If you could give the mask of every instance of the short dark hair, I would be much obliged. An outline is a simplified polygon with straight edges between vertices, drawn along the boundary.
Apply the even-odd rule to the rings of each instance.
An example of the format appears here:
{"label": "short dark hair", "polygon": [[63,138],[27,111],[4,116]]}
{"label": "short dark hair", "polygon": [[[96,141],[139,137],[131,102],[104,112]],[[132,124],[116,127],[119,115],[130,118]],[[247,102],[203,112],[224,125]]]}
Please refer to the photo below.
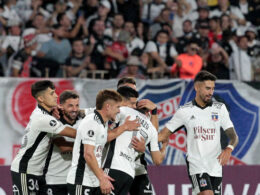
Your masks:
{"label": "short dark hair", "polygon": [[42,81],[38,81],[32,84],[31,87],[31,92],[32,96],[36,99],[39,95],[42,92],[49,88],[54,89],[55,89],[54,83],[52,81],[48,80],[40,80]]}
{"label": "short dark hair", "polygon": [[71,90],[65,90],[60,94],[59,98],[60,104],[61,104],[65,103],[67,99],[75,99],[79,98],[79,96],[75,91]]}
{"label": "short dark hair", "polygon": [[217,77],[211,73],[207,71],[203,70],[199,72],[196,76],[194,80],[194,83],[199,82],[205,81],[207,80],[216,81]]}
{"label": "short dark hair", "polygon": [[124,77],[120,79],[117,84],[117,88],[121,85],[126,84],[127,83],[136,85],[136,82],[134,78],[130,77]]}
{"label": "short dark hair", "polygon": [[65,12],[61,12],[63,13],[59,13],[57,16],[57,21],[59,25],[61,21],[66,14]]}
{"label": "short dark hair", "polygon": [[118,87],[117,91],[122,97],[128,100],[131,98],[138,98],[139,95],[138,92],[130,87],[126,86],[124,86],[119,88]]}
{"label": "short dark hair", "polygon": [[118,92],[114,90],[105,89],[100,91],[99,91],[96,98],[96,108],[97,110],[101,110],[103,107],[104,103],[108,100],[112,100],[116,102],[120,102],[122,101],[122,97]]}

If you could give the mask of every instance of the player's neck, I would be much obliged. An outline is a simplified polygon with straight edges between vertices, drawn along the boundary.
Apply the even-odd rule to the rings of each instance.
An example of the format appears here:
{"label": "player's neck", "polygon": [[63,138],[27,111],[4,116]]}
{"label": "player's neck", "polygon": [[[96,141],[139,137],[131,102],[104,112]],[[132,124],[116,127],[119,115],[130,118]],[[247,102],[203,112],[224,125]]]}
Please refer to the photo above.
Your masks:
{"label": "player's neck", "polygon": [[110,119],[108,118],[106,112],[103,110],[97,110],[97,111],[101,116],[105,124],[108,120]]}
{"label": "player's neck", "polygon": [[46,111],[51,112],[53,108],[54,107],[48,107],[48,106],[44,104],[40,104],[40,103],[38,104],[46,110]]}
{"label": "player's neck", "polygon": [[198,105],[203,108],[203,106],[204,108],[207,104],[199,98],[197,97],[195,97],[195,100]]}
{"label": "player's neck", "polygon": [[69,124],[72,125],[74,124],[76,120],[69,119],[66,115],[63,115],[64,120]]}

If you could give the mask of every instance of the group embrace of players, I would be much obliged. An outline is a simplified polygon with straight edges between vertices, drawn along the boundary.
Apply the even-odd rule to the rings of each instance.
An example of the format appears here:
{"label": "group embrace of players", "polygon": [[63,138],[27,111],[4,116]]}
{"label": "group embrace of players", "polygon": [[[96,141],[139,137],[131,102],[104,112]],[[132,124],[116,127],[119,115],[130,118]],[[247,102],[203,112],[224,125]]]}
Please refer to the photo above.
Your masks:
{"label": "group embrace of players", "polygon": [[[108,89],[100,90],[96,97],[96,104],[95,108],[80,109],[79,102],[79,95],[74,91],[66,90],[61,93],[59,99],[60,103],[57,110],[57,96],[54,85],[50,80],[36,81],[31,88],[32,95],[37,101],[38,105],[32,113],[24,135],[20,149],[11,166],[11,172],[13,183],[13,195],[20,195],[68,195],[97,195],[101,194],[122,195],[149,195],[153,194],[152,186],[147,175],[146,164],[144,157],[144,153],[147,145],[154,164],[158,165],[162,163],[165,156],[169,136],[183,126],[187,128],[187,160],[189,167],[189,173],[193,186],[194,194],[221,194],[221,188],[222,174],[221,165],[227,163],[232,151],[237,144],[238,139],[227,111],[225,105],[218,102],[212,102],[211,97],[213,93],[215,84],[215,76],[202,70],[197,76],[194,82],[196,97],[193,102],[188,103],[179,109],[158,135],[158,121],[156,104],[147,99],[139,100],[135,80],[131,78],[123,78],[118,81],[117,91]],[[194,127],[198,127],[197,123],[201,124],[202,128],[212,126],[216,129],[213,140],[207,143],[209,148],[201,148],[206,143],[197,138],[192,134]],[[219,140],[220,135],[219,130],[221,126],[230,139],[227,149],[221,150]],[[219,120],[206,119],[202,122],[200,118],[203,112],[213,113]],[[160,148],[158,142],[163,142]],[[203,185],[199,185],[203,179]],[[214,154],[210,153],[213,149]],[[201,163],[203,159],[205,163]]]}

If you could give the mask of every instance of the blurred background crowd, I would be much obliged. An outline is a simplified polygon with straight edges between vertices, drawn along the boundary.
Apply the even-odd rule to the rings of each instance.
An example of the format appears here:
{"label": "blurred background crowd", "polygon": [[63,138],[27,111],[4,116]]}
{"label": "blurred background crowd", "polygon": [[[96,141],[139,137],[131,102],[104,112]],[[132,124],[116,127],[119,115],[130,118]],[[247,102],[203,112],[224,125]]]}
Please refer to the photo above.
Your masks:
{"label": "blurred background crowd", "polygon": [[260,81],[260,48],[259,44],[260,20],[260,0],[99,0],[0,0],[0,76],[27,77],[63,77],[99,78],[103,79],[118,78],[129,76],[140,79],[175,78],[193,78],[202,68],[214,74],[220,79],[228,79],[244,81]]}

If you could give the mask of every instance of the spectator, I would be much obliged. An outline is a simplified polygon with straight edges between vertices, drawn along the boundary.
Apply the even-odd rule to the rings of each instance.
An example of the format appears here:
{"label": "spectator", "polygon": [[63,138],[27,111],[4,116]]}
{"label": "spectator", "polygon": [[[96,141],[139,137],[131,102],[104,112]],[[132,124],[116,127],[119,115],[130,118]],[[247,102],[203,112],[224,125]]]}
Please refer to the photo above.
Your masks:
{"label": "spectator", "polygon": [[196,29],[198,28],[198,24],[202,22],[208,23],[209,21],[209,13],[210,11],[208,6],[200,6],[198,9],[198,18],[196,22]]}
{"label": "spectator", "polygon": [[145,76],[144,76],[139,68],[141,66],[142,66],[141,62],[138,58],[137,56],[130,56],[127,61],[127,66],[122,70],[118,76],[118,78],[129,77],[131,77],[137,79],[145,79]]}
{"label": "spectator", "polygon": [[[83,37],[88,34],[88,31],[86,27],[85,26],[85,21],[83,17],[84,16],[79,16],[75,25],[72,28],[72,23],[70,18],[68,17],[66,13],[59,13],[57,17],[58,24],[61,26],[60,31],[62,32],[58,32],[56,33],[60,33],[62,37],[70,39],[74,39],[76,37]],[[83,33],[83,35],[80,35],[80,29],[82,29]]]}
{"label": "spectator", "polygon": [[186,53],[181,54],[177,56],[176,62],[171,68],[171,72],[173,77],[177,77],[183,79],[194,79],[196,75],[202,68],[203,63],[202,62],[202,58],[197,54],[199,50],[199,47],[196,41],[191,39],[186,48]]}
{"label": "spectator", "polygon": [[134,25],[134,23],[130,21],[126,21],[128,22],[125,22],[124,26],[124,30],[128,32],[129,32],[130,35],[129,42],[128,41],[126,45],[127,47],[128,53],[131,54],[133,50],[137,49],[138,47],[141,50],[145,49],[144,48],[144,44],[143,40],[137,37],[136,35],[136,31]]}
{"label": "spectator", "polygon": [[17,13],[17,11],[15,9],[16,4],[16,0],[6,0],[4,5],[3,10],[0,10],[0,23],[1,21],[2,25],[7,26],[8,24],[8,22],[17,21],[19,24],[21,21],[21,20]]}
{"label": "spectator", "polygon": [[46,20],[42,14],[38,13],[38,15],[37,13],[33,19],[32,24],[32,25],[36,30],[37,37],[37,41],[40,45],[44,43],[45,42],[49,41],[52,38],[50,34],[50,28],[47,27]]}
{"label": "spectator", "polygon": [[240,36],[238,40],[238,49],[233,52],[229,59],[229,63],[230,79],[234,80],[245,81],[252,81],[252,68],[250,56],[247,54],[248,44],[248,40],[246,36]]}
{"label": "spectator", "polygon": [[113,44],[112,45],[107,47],[104,52],[106,56],[107,56],[105,65],[105,69],[110,71],[110,76],[113,78],[117,76],[120,70],[124,67],[126,60],[128,56],[128,51],[126,45],[130,38],[130,36],[129,32],[125,31],[121,31],[119,34],[117,41],[113,42]]}
{"label": "spectator", "polygon": [[221,15],[225,14],[229,15],[235,24],[235,26],[241,25],[245,25],[246,23],[245,17],[244,16],[240,10],[236,7],[234,6],[230,6],[229,4],[229,0],[218,0],[218,5],[219,7],[210,12],[210,18],[215,16],[217,17],[221,17]]}
{"label": "spectator", "polygon": [[176,44],[176,48],[178,53],[183,53],[184,51],[184,49],[191,38],[195,36],[195,33],[193,31],[192,22],[189,20],[185,20],[183,23],[183,31],[184,35],[178,38],[178,43]]}
{"label": "spectator", "polygon": [[58,64],[50,60],[41,59],[35,56],[37,52],[37,48],[38,46],[35,31],[35,29],[28,29],[23,33],[24,47],[24,48],[18,51],[11,62],[11,75],[15,77],[44,77],[46,76],[55,77],[56,74],[58,70],[59,66]]}
{"label": "spectator", "polygon": [[92,34],[85,40],[87,44],[86,51],[87,54],[91,56],[91,63],[93,63],[97,69],[98,70],[105,70],[105,65],[104,67],[105,59],[105,54],[104,52],[107,46],[112,45],[112,39],[104,34],[105,26],[104,21],[100,20],[95,20],[93,27]]}
{"label": "spectator", "polygon": [[255,28],[254,27],[250,27],[246,30],[245,35],[247,36],[248,40],[248,55],[252,57],[257,57],[258,54],[260,49],[260,43],[257,39],[257,32]]}
{"label": "spectator", "polygon": [[215,42],[210,50],[209,60],[205,69],[213,74],[219,79],[229,79],[229,72],[228,61],[229,57],[226,51],[216,43]]}
{"label": "spectator", "polygon": [[84,12],[84,17],[87,18],[90,16],[95,14],[98,10],[99,3],[98,0],[89,0],[84,3],[83,4],[82,9],[79,10],[82,12]]}
{"label": "spectator", "polygon": [[108,12],[109,13],[111,9],[111,5],[109,1],[107,0],[102,0],[98,8],[98,12],[90,16],[86,21],[86,25],[90,33],[92,33],[91,31],[95,22],[95,20],[102,20],[104,23],[106,28],[108,28],[112,27],[112,23],[113,23],[112,19],[108,16]]}
{"label": "spectator", "polygon": [[90,63],[90,57],[85,55],[83,39],[74,39],[72,43],[72,54],[66,61],[66,73],[67,77],[78,77],[83,74],[85,70],[94,70],[97,68],[94,66],[95,65]]}
{"label": "spectator", "polygon": [[167,31],[162,30],[157,33],[157,35],[154,41],[149,41],[146,46],[145,48],[145,52],[149,54],[150,59],[153,61],[150,67],[147,68],[147,72],[150,73],[168,73],[170,65],[171,66],[173,65],[174,59],[177,55],[177,53],[174,47],[170,41],[169,43],[169,36]]}
{"label": "spectator", "polygon": [[218,17],[214,17],[212,18],[211,18],[209,23],[210,29],[210,31],[208,35],[209,39],[209,48],[211,48],[212,44],[216,42],[220,42],[222,39],[222,30],[220,25],[220,21]]}
{"label": "spectator", "polygon": [[15,21],[9,21],[8,24],[8,28],[7,26],[8,31],[8,35],[6,35],[1,46],[1,55],[7,54],[7,57],[10,57],[13,53],[19,51],[17,50],[23,47],[23,43],[21,39],[21,31],[20,24]]}
{"label": "spectator", "polygon": [[225,14],[223,14],[220,19],[220,24],[222,31],[232,31],[232,21],[229,15]]}
{"label": "spectator", "polygon": [[122,14],[115,14],[113,20],[113,24],[111,28],[108,28],[106,29],[104,34],[111,37],[114,41],[116,41],[120,32],[123,28],[124,23],[124,19]]}
{"label": "spectator", "polygon": [[70,42],[66,39],[62,38],[62,37],[59,33],[61,30],[61,26],[55,24],[54,29],[53,37],[50,41],[43,43],[38,53],[37,54],[38,57],[50,60],[55,62],[61,65],[64,65],[66,60],[69,56],[71,51],[71,47]]}

